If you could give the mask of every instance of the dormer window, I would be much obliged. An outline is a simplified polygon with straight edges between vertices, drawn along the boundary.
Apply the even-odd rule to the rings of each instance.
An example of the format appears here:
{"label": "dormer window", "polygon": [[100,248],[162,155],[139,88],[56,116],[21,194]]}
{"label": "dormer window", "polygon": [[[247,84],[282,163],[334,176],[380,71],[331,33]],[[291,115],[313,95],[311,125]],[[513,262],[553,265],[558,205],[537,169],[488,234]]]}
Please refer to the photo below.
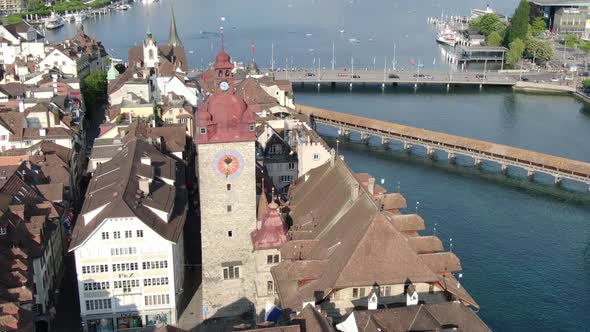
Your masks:
{"label": "dormer window", "polygon": [[5,227],[0,227],[0,235],[6,235],[7,233],[7,228]]}
{"label": "dormer window", "polygon": [[206,127],[201,127],[200,130],[200,134],[206,134],[207,132],[207,131]]}
{"label": "dormer window", "polygon": [[254,131],[255,129],[255,125],[251,124],[250,126],[249,124],[249,131]]}

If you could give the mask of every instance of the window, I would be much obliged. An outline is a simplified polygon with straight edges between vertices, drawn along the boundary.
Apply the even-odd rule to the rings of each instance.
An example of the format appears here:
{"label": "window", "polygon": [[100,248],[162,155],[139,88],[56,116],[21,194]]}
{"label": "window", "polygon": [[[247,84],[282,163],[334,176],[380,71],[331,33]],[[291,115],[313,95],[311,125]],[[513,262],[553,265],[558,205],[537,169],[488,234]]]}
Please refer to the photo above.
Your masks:
{"label": "window", "polygon": [[225,71],[225,76],[228,77],[230,76],[230,71],[231,70],[227,69]]}
{"label": "window", "polygon": [[249,124],[249,131],[254,131],[255,129],[255,125],[251,124],[250,126]]}
{"label": "window", "polygon": [[268,255],[267,258],[267,264],[274,264],[279,263],[279,255]]}
{"label": "window", "polygon": [[168,277],[162,277],[158,278],[148,278],[144,279],[144,286],[153,286],[168,285],[169,283]]}
{"label": "window", "polygon": [[320,159],[320,157],[318,153],[314,153],[313,156],[313,160],[316,161]]}
{"label": "window", "polygon": [[231,184],[227,184],[227,191],[231,191]]}
{"label": "window", "polygon": [[143,261],[142,266],[144,270],[155,269],[160,269],[167,268],[168,266],[167,261],[152,261],[148,262],[144,262]]}
{"label": "window", "polygon": [[145,305],[148,306],[166,305],[170,303],[169,294],[158,294],[156,295],[148,295],[144,297],[145,301]]}
{"label": "window", "polygon": [[179,122],[182,124],[186,124],[187,123],[187,119],[186,118],[183,118],[179,119]]}
{"label": "window", "polygon": [[87,312],[88,311],[111,309],[111,299],[94,299],[92,300],[86,300],[85,302]]}
{"label": "window", "polygon": [[114,288],[117,289],[122,289],[124,293],[130,293],[132,288],[136,288],[140,286],[139,280],[120,280],[118,281],[114,281]]}
{"label": "window", "polygon": [[227,212],[231,212],[232,210],[232,206],[231,205],[227,205]]}
{"label": "window", "polygon": [[130,230],[126,231],[125,232],[125,238],[131,238],[132,236],[132,231]]}
{"label": "window", "polygon": [[88,265],[82,266],[82,273],[84,274],[88,274],[101,273],[108,272],[108,265],[104,264],[105,265]]}
{"label": "window", "polygon": [[135,271],[138,270],[138,263],[119,263],[115,264],[112,264],[113,272]]}
{"label": "window", "polygon": [[267,281],[267,295],[273,295],[275,294],[275,290],[274,283],[273,281]]}
{"label": "window", "polygon": [[355,299],[365,297],[365,288],[361,288],[363,287],[359,288],[353,288],[353,299]]}
{"label": "window", "polygon": [[292,180],[292,176],[288,175],[281,175],[280,178],[280,182],[287,183],[288,183]]}
{"label": "window", "polygon": [[200,134],[205,134],[207,133],[207,129],[204,127],[200,127]]}
{"label": "window", "polygon": [[136,235],[138,238],[142,238],[143,236],[143,230],[137,230]]}
{"label": "window", "polygon": [[288,162],[288,169],[290,170],[294,170],[295,168],[295,164],[294,162],[290,162],[289,164]]}
{"label": "window", "polygon": [[223,75],[223,70],[219,70],[218,75],[218,77],[222,77]]}
{"label": "window", "polygon": [[128,255],[133,255],[137,254],[137,248],[135,247],[126,247],[122,248],[111,248],[111,256]]}
{"label": "window", "polygon": [[108,282],[91,282],[87,283],[84,283],[83,288],[84,286],[84,291],[85,291],[106,290],[110,288],[110,283]]}
{"label": "window", "polygon": [[113,234],[114,239],[120,239],[120,231],[114,231]]}
{"label": "window", "polygon": [[330,296],[331,299],[336,300],[340,300],[342,297],[342,293],[338,291],[334,291]]}
{"label": "window", "polygon": [[380,296],[391,296],[391,286],[383,286],[381,287],[380,288]]}
{"label": "window", "polygon": [[109,239],[109,233],[107,232],[102,232],[102,239],[105,240]]}
{"label": "window", "polygon": [[223,270],[223,279],[226,280],[239,279],[239,267],[237,266],[231,266],[227,267],[224,267]]}
{"label": "window", "polygon": [[166,125],[167,124],[172,124],[173,123],[173,119],[167,118],[165,120]]}
{"label": "window", "polygon": [[232,237],[233,236],[233,232],[232,231],[228,231],[227,233],[228,237]]}
{"label": "window", "polygon": [[7,233],[7,228],[5,227],[0,227],[0,235],[6,235]]}

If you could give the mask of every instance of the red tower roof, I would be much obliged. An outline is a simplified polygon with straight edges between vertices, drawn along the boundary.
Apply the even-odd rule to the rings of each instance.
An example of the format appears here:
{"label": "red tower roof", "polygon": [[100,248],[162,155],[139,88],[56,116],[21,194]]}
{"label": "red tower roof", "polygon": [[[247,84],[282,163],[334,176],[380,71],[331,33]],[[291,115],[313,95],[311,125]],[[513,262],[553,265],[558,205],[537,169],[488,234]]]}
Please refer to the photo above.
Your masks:
{"label": "red tower roof", "polygon": [[256,139],[254,114],[249,110],[247,104],[240,96],[235,94],[235,90],[232,71],[233,67],[230,56],[225,51],[222,46],[221,52],[216,56],[214,68],[215,92],[198,108],[197,121],[196,142],[199,144],[212,143],[254,141]]}
{"label": "red tower roof", "polygon": [[255,250],[280,248],[279,247],[287,241],[285,222],[278,210],[278,206],[273,200],[268,206],[268,210],[266,215],[262,222],[261,228],[252,233],[252,241]]}

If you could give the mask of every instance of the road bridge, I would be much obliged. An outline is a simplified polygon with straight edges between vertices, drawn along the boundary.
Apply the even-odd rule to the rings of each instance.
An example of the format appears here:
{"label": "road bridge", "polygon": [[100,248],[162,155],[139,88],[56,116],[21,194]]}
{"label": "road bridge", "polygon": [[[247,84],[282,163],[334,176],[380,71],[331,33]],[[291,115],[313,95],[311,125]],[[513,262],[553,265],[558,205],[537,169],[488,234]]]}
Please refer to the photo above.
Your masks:
{"label": "road bridge", "polygon": [[370,136],[380,137],[384,143],[393,140],[400,141],[409,153],[413,145],[425,146],[428,156],[433,157],[437,151],[444,151],[447,155],[449,161],[453,162],[458,154],[473,158],[475,167],[479,167],[483,160],[493,161],[500,165],[502,172],[506,174],[508,166],[518,167],[527,171],[528,178],[532,180],[536,171],[554,176],[555,184],[560,184],[563,178],[580,182],[590,185],[590,163],[583,162],[504,145],[437,132],[343,113],[302,105],[297,105],[297,111],[310,117],[312,124],[323,124],[338,128],[341,134],[346,135],[352,131],[360,133],[361,139],[366,139]]}
{"label": "road bridge", "polygon": [[416,86],[430,84],[447,85],[447,87],[451,85],[500,86],[514,86],[517,80],[512,76],[495,72],[463,72],[422,70],[418,71],[400,71],[390,72],[382,70],[326,70],[316,68],[303,70],[274,72],[275,79],[287,79],[294,83],[307,84],[333,84],[341,83],[349,84],[351,88],[355,84],[381,84],[384,88],[386,84],[410,84]]}

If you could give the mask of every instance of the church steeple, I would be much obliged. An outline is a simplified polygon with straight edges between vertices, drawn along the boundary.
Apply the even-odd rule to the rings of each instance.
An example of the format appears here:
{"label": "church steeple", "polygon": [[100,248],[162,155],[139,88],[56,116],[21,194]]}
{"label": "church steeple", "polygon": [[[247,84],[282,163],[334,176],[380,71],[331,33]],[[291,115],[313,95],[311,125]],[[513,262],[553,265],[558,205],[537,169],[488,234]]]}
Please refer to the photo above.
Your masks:
{"label": "church steeple", "polygon": [[183,47],[183,45],[178,35],[175,19],[174,11],[172,7],[172,13],[170,27],[169,39],[168,44],[169,44],[175,47]]}

